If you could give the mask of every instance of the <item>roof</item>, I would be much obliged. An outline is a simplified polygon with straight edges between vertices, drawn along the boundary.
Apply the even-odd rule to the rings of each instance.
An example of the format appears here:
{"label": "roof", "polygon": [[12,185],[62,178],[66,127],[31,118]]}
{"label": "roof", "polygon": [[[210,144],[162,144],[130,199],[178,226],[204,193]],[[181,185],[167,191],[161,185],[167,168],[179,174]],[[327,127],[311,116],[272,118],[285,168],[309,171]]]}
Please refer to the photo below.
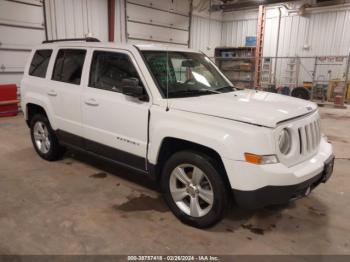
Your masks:
{"label": "roof", "polygon": [[96,42],[74,41],[58,41],[60,42],[45,43],[39,46],[42,48],[51,46],[54,47],[93,47],[117,49],[128,49],[126,50],[134,49],[135,47],[141,50],[145,50],[164,51],[169,50],[167,51],[189,52],[200,52],[186,47],[178,47],[170,45],[154,44],[123,44],[111,42]]}

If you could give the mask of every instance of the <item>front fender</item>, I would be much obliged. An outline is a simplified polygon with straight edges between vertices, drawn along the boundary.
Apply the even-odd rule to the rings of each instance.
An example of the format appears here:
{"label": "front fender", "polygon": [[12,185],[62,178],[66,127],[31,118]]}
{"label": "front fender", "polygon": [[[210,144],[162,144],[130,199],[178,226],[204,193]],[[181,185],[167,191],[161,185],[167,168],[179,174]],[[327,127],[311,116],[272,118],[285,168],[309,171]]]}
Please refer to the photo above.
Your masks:
{"label": "front fender", "polygon": [[149,162],[156,164],[162,143],[165,138],[170,137],[184,140],[205,146],[217,152],[222,157],[233,160],[244,160],[244,152],[259,154],[274,154],[275,148],[272,133],[270,128],[252,125],[232,120],[209,116],[172,109],[167,111],[160,107],[151,108],[150,133],[148,157]]}

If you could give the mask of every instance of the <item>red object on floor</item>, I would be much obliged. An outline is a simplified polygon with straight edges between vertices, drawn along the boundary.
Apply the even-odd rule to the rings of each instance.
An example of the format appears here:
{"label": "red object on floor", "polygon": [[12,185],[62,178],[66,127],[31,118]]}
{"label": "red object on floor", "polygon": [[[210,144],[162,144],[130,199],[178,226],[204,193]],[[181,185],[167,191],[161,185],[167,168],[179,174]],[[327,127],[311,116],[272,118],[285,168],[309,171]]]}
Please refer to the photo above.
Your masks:
{"label": "red object on floor", "polygon": [[17,90],[17,86],[14,84],[7,84],[5,85],[0,85],[0,117],[7,116],[16,116],[18,112]]}

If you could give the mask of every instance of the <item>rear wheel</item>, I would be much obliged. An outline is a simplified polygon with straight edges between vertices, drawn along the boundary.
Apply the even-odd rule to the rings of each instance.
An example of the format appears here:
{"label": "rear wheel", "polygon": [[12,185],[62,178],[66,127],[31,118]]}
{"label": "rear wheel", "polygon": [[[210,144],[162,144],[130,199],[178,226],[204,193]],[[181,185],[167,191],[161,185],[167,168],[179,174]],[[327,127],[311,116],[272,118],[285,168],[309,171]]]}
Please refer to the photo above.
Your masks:
{"label": "rear wheel", "polygon": [[218,172],[220,169],[215,161],[211,158],[205,155],[199,153],[188,151],[183,151],[174,154],[166,163],[162,173],[162,188],[166,202],[174,214],[183,222],[192,226],[200,228],[205,228],[213,225],[222,219],[228,206],[229,199],[226,186],[222,178],[222,174]]}
{"label": "rear wheel", "polygon": [[46,116],[42,115],[35,115],[32,119],[30,123],[31,138],[34,147],[39,156],[46,160],[51,161],[57,160],[57,159],[61,158],[64,152],[64,148],[60,145],[56,136]]}

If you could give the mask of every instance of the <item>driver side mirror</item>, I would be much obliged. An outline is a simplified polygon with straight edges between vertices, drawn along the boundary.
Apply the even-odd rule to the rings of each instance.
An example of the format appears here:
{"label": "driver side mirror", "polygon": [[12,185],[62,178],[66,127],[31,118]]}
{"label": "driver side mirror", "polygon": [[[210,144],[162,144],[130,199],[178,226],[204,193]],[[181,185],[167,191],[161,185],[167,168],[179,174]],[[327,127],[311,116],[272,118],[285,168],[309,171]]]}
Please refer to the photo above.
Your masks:
{"label": "driver side mirror", "polygon": [[144,88],[143,87],[139,85],[139,80],[136,78],[124,78],[126,79],[122,79],[120,86],[122,90],[122,93],[128,96],[135,97],[141,100],[146,100],[147,96],[144,92]]}

